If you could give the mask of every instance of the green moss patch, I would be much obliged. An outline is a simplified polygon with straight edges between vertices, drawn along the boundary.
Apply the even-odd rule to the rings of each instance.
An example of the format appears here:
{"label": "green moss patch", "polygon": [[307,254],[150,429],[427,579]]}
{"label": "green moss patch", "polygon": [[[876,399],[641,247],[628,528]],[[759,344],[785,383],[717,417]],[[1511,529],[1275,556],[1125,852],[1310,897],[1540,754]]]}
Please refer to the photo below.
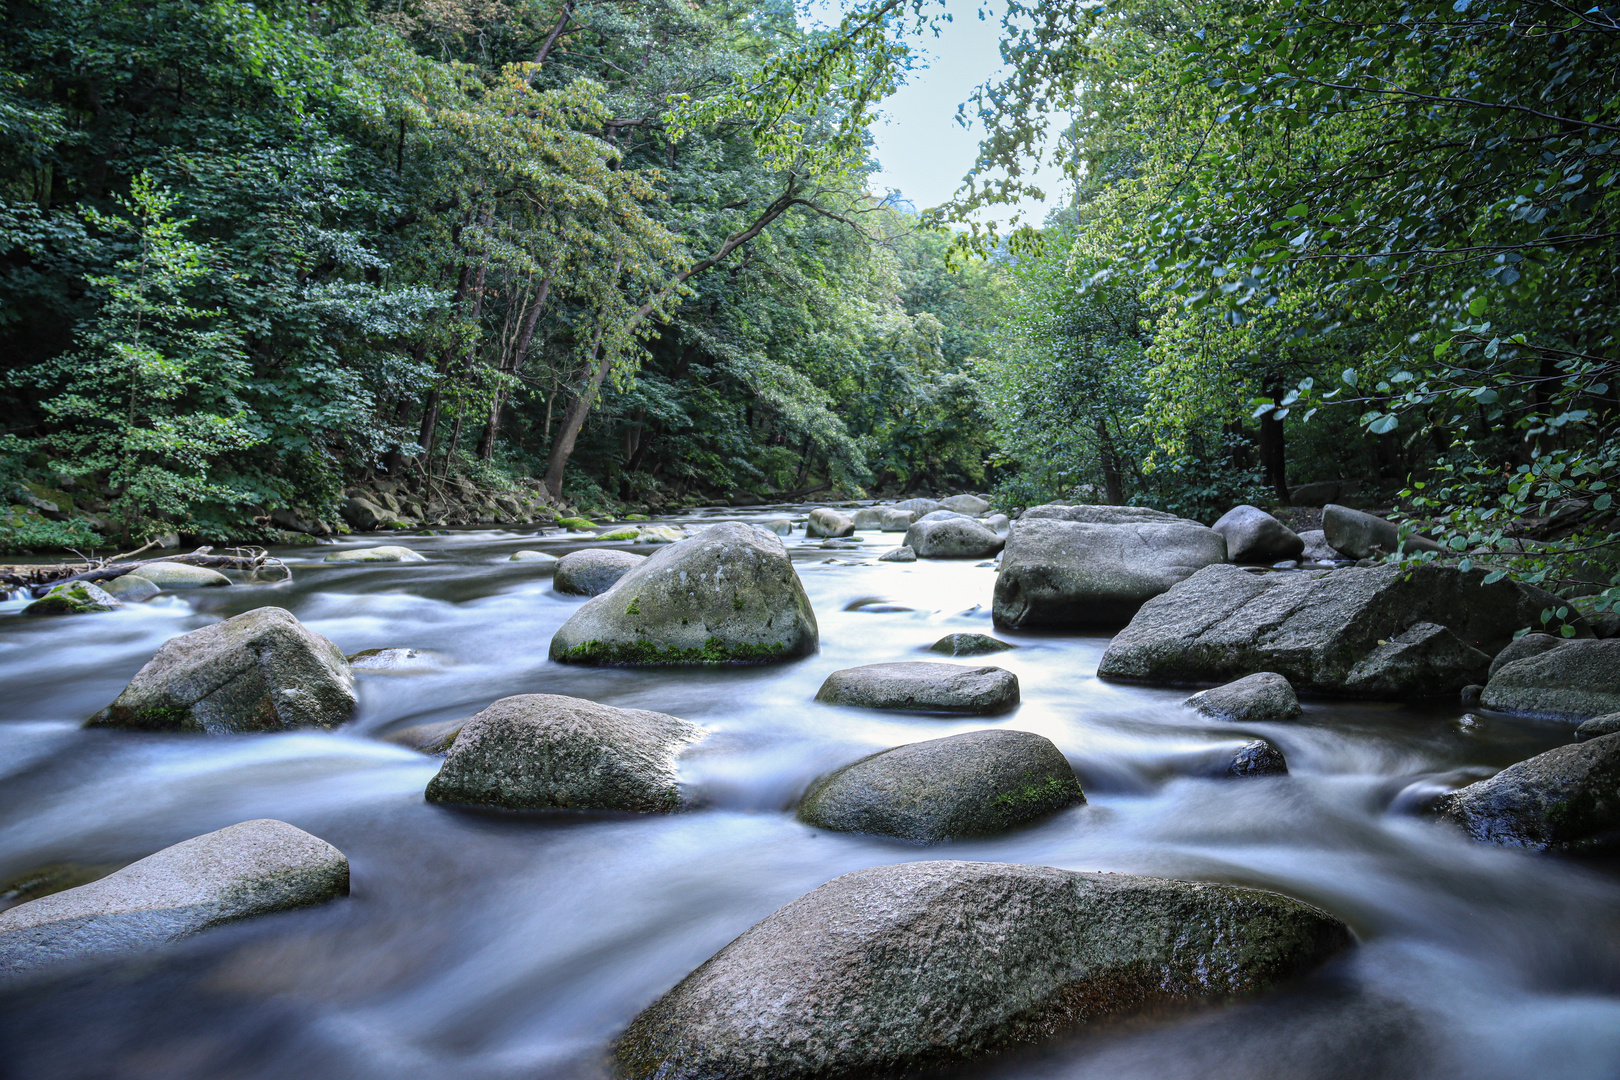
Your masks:
{"label": "green moss patch", "polygon": [[717,638],[710,637],[702,647],[661,646],[650,642],[614,643],[595,640],[582,643],[554,656],[558,661],[584,664],[638,666],[648,665],[751,664],[774,662],[789,658],[791,654],[788,646],[783,643],[726,645]]}

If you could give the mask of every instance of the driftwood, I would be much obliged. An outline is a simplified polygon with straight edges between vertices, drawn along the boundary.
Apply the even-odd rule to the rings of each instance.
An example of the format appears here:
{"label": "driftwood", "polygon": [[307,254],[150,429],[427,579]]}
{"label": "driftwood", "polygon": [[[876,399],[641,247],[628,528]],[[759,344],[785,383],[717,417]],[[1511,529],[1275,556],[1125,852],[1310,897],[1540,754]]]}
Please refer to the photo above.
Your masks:
{"label": "driftwood", "polygon": [[[32,567],[13,566],[0,569],[0,584],[15,588],[28,588],[37,599],[54,586],[75,581],[104,582],[129,574],[146,565],[164,562],[175,562],[214,569],[255,572],[272,567],[286,569],[280,560],[269,557],[266,549],[254,547],[231,548],[228,553],[215,553],[211,546],[203,546],[190,553],[128,561],[128,556],[116,556],[115,561],[85,560],[83,565],[72,564]],[[146,547],[130,554],[140,554]]]}

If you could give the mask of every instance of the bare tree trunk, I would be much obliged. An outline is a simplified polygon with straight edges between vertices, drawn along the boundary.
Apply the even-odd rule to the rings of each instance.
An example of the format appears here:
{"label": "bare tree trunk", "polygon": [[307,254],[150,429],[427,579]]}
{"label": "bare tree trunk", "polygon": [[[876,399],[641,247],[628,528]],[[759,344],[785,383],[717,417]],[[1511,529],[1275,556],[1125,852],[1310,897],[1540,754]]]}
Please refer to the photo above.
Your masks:
{"label": "bare tree trunk", "polygon": [[[1275,410],[1268,410],[1259,419],[1259,457],[1265,480],[1281,503],[1285,504],[1290,500],[1286,477],[1286,455],[1284,421],[1275,415]],[[1265,389],[1279,405],[1283,394],[1280,387],[1272,386]]]}
{"label": "bare tree trunk", "polygon": [[1104,479],[1105,497],[1110,505],[1124,505],[1123,484],[1117,448],[1104,418],[1099,416],[1095,420],[1094,424],[1099,443],[1099,457]]}
{"label": "bare tree trunk", "polygon": [[[500,369],[503,375],[512,375],[521,369],[530,348],[539,317],[548,297],[551,280],[549,275],[541,281],[535,299],[525,315],[516,343]],[[488,460],[492,457],[501,422],[506,391],[504,383],[497,386],[478,452],[481,459]]]}
{"label": "bare tree trunk", "polygon": [[[551,444],[544,484],[554,498],[561,498],[564,472],[586,418],[612,366],[612,356],[604,354],[600,356],[593,371],[565,410],[561,428]],[[592,355],[600,351],[601,332],[599,331]]]}

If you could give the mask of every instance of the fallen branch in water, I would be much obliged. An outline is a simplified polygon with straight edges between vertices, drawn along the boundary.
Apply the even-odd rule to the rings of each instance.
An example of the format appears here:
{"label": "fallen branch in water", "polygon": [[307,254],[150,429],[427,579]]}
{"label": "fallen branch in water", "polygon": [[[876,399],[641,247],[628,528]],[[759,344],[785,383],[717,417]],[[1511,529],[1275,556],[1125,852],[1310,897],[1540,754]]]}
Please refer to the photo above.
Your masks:
{"label": "fallen branch in water", "polygon": [[[0,584],[12,587],[26,587],[37,599],[56,585],[78,581],[101,582],[113,580],[155,563],[174,562],[215,569],[255,573],[271,567],[286,568],[279,559],[269,557],[265,549],[257,547],[230,548],[230,553],[215,553],[211,546],[202,546],[193,552],[131,561],[86,560],[83,567],[73,564],[33,567],[12,566],[0,569]],[[153,546],[149,544],[117,559],[126,560]]]}

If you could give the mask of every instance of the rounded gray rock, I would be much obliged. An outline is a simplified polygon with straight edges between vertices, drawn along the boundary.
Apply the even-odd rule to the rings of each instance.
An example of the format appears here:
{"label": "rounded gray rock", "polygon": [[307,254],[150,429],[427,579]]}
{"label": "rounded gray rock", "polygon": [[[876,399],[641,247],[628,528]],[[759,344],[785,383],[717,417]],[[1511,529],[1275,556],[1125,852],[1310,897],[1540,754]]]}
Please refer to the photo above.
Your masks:
{"label": "rounded gray rock", "polygon": [[894,503],[894,508],[911,512],[917,517],[939,510],[942,506],[939,501],[928,498],[913,498]]}
{"label": "rounded gray rock", "polygon": [[1326,541],[1331,547],[1353,559],[1362,559],[1378,554],[1390,554],[1398,550],[1435,552],[1442,549],[1434,541],[1415,533],[1410,534],[1402,544],[1398,526],[1394,523],[1365,512],[1330,503],[1324,508],[1322,520]]}
{"label": "rounded gray rock", "polygon": [[1577,741],[1584,741],[1620,732],[1620,712],[1615,712],[1587,719],[1576,728],[1575,737]]}
{"label": "rounded gray rock", "polygon": [[964,656],[981,655],[1013,649],[1015,646],[988,635],[972,633],[952,633],[941,638],[930,646],[930,650],[952,656]]}
{"label": "rounded gray rock", "polygon": [[534,564],[541,569],[554,568],[560,560],[557,556],[548,553],[527,549],[512,553],[508,561],[526,562]]}
{"label": "rounded gray rock", "polygon": [[131,572],[101,583],[102,589],[123,603],[137,603],[146,601],[158,595],[161,591],[160,587],[140,574]]}
{"label": "rounded gray rock", "polygon": [[862,759],[816,780],[799,804],[798,817],[806,823],[831,830],[887,835],[921,843],[1000,833],[1085,801],[1078,779],[1056,745],[1036,734],[1006,730],[973,732],[896,747]]}
{"label": "rounded gray rock", "polygon": [[846,537],[852,535],[856,527],[853,518],[831,508],[819,508],[810,512],[807,520],[806,533],[809,538],[825,538]]}
{"label": "rounded gray rock", "polygon": [[1578,850],[1613,846],[1620,841],[1620,734],[1610,734],[1554,748],[1436,800],[1433,808],[1441,817],[1462,826],[1475,840],[1536,850]]}
{"label": "rounded gray rock", "polygon": [[880,508],[873,507],[867,507],[856,510],[852,517],[855,531],[872,531],[881,529],[884,511]]}
{"label": "rounded gray rock", "polygon": [[158,730],[200,731],[210,733],[274,731],[306,727],[335,727],[349,719],[356,704],[354,679],[344,654],[328,639],[305,628],[288,610],[265,606],[166,641],[111,705],[91,718],[88,725]]}
{"label": "rounded gray rock", "polygon": [[353,549],[330,553],[322,561],[329,563],[382,563],[427,562],[426,557],[410,548],[400,545],[384,545],[372,547]]}
{"label": "rounded gray rock", "polygon": [[970,494],[960,494],[941,500],[939,504],[942,509],[972,516],[982,515],[990,510],[991,504],[986,500],[978,496]]}
{"label": "rounded gray rock", "polygon": [[1215,522],[1212,528],[1226,539],[1228,559],[1233,562],[1269,563],[1278,560],[1296,559],[1304,552],[1305,544],[1301,537],[1272,515],[1252,505],[1244,504],[1233,508]]}
{"label": "rounded gray rock", "polygon": [[1513,641],[1500,650],[1491,661],[1488,671],[1488,676],[1493,676],[1504,666],[1515,661],[1544,653],[1564,644],[1565,639],[1553,635],[1541,633],[1529,633]]}
{"label": "rounded gray rock", "polygon": [[973,519],[958,516],[950,519],[923,520],[912,525],[905,534],[904,545],[913,549],[919,558],[984,558],[1001,550],[1005,543],[1002,537]]}
{"label": "rounded gray rock", "polygon": [[1344,923],[1297,900],[1254,889],[1113,874],[1086,874],[1036,866],[940,861],[873,867],[835,879],[780,909],[738,937],[635,1019],[613,1048],[618,1072],[629,1080],[840,1080],[888,1076],[945,1067],[1020,1045],[1039,1043],[1087,1023],[1167,1006],[1253,994],[1305,972],[1353,943]]}
{"label": "rounded gray rock", "polygon": [[597,596],[608,591],[629,571],[641,565],[649,557],[615,549],[586,549],[565,555],[555,563],[553,575],[553,589],[558,592],[576,595]]}
{"label": "rounded gray rock", "polygon": [[882,508],[880,522],[880,529],[884,532],[905,532],[915,520],[916,516],[912,511],[893,508]]}
{"label": "rounded gray rock", "polygon": [[1223,770],[1225,776],[1237,778],[1253,776],[1286,775],[1288,770],[1283,752],[1267,741],[1262,739],[1244,744],[1228,759]]}
{"label": "rounded gray rock", "polygon": [[502,698],[464,722],[453,739],[442,767],[425,789],[428,801],[519,810],[546,809],[651,812],[671,812],[683,808],[684,799],[676,778],[676,756],[682,748],[706,734],[698,725],[657,712],[620,709],[573,697],[538,694]]}
{"label": "rounded gray rock", "polygon": [[1183,703],[1202,714],[1223,720],[1245,722],[1291,719],[1300,716],[1302,711],[1293,688],[1286,678],[1273,672],[1260,672],[1193,695]]}
{"label": "rounded gray rock", "polygon": [[1061,520],[1089,524],[1200,524],[1171,514],[1143,507],[1102,504],[1062,504],[1052,503],[1030,507],[1019,516],[1019,521],[1034,520]]}
{"label": "rounded gray rock", "polygon": [[901,662],[866,665],[832,672],[819,690],[815,699],[824,703],[870,708],[983,715],[1008,711],[1020,703],[1018,680],[1012,673],[994,666],[971,667],[933,662]]}
{"label": "rounded gray rock", "polygon": [[1569,639],[1557,647],[1497,667],[1480,699],[1486,708],[1507,712],[1562,718],[1586,718],[1620,711],[1620,639]]}
{"label": "rounded gray rock", "polygon": [[174,561],[156,561],[141,564],[137,572],[142,577],[163,589],[210,587],[222,587],[231,585],[230,579],[216,570]]}
{"label": "rounded gray rock", "polygon": [[917,561],[917,555],[911,547],[905,545],[892,549],[879,556],[879,561],[883,561],[909,563]]}

